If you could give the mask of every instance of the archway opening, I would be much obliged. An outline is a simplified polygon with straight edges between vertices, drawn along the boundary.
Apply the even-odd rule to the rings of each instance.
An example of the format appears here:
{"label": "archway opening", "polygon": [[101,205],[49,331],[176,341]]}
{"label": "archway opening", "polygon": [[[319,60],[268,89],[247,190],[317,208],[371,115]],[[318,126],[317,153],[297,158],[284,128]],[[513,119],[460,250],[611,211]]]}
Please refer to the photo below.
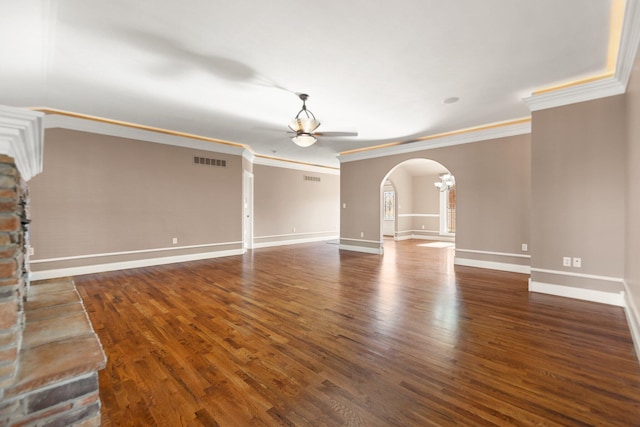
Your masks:
{"label": "archway opening", "polygon": [[[445,165],[433,160],[421,158],[417,158],[402,162],[392,168],[385,176],[380,185],[380,240],[384,242],[415,239],[443,246],[453,246],[455,242],[456,192],[455,176]],[[389,227],[393,223],[393,230]]]}

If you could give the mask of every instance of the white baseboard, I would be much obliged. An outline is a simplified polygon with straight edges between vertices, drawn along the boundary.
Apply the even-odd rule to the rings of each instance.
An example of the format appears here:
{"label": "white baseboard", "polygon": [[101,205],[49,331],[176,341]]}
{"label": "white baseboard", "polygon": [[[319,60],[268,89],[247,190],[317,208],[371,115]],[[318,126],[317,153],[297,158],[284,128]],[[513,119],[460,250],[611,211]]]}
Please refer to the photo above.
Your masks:
{"label": "white baseboard", "polygon": [[332,236],[327,236],[304,238],[283,240],[279,241],[273,241],[260,243],[256,243],[254,237],[253,247],[254,249],[258,248],[262,248],[280,246],[296,244],[309,243],[325,241],[338,239],[339,237],[337,234]]}
{"label": "white baseboard", "polygon": [[631,293],[626,282],[623,282],[625,290],[624,295],[625,309],[625,313],[629,327],[637,358],[640,362],[640,313],[631,296]]}
{"label": "white baseboard", "polygon": [[626,307],[625,296],[625,292],[614,293],[588,289],[538,282],[529,280],[529,291],[583,300],[622,307]]}
{"label": "white baseboard", "polygon": [[394,240],[398,241],[415,239],[428,240],[436,241],[455,242],[455,237],[438,235],[420,235],[412,234],[410,235],[397,236]]}
{"label": "white baseboard", "polygon": [[246,251],[242,249],[231,250],[201,253],[166,257],[152,258],[130,261],[119,262],[73,267],[30,272],[29,276],[32,281],[96,273],[136,268],[192,261],[244,254]]}
{"label": "white baseboard", "polygon": [[530,274],[530,265],[525,265],[513,264],[507,263],[470,259],[455,257],[454,264],[458,265],[482,268],[503,271],[521,273],[526,274]]}
{"label": "white baseboard", "polygon": [[340,246],[339,244],[339,250],[343,250],[359,252],[367,253],[371,254],[382,255],[383,253],[383,248],[372,248],[360,246],[349,245],[345,245],[341,244]]}

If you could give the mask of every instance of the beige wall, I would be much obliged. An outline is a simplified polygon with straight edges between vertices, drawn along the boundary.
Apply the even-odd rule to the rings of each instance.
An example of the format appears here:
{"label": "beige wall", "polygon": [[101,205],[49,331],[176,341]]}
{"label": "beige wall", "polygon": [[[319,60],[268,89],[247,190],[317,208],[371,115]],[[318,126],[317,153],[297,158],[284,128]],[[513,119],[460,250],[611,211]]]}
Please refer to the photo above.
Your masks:
{"label": "beige wall", "polygon": [[[434,186],[434,183],[440,180],[439,174],[428,174],[430,175],[413,176],[414,200],[414,213],[418,215],[431,215],[429,216],[414,216],[412,223],[412,229],[416,231],[418,235],[422,235],[434,237],[439,234],[440,222],[439,214],[440,214],[440,190]],[[432,215],[438,215],[437,217]]]}
{"label": "beige wall", "polygon": [[[583,277],[552,273],[532,271],[532,281],[607,291],[620,291],[624,268],[624,236],[625,138],[625,101],[623,95],[534,112],[532,119],[532,207],[531,229],[532,268],[546,270],[617,278],[618,282],[607,280],[587,280]],[[582,268],[563,267],[562,260],[565,256],[582,258]]]}
{"label": "beige wall", "polygon": [[388,178],[394,185],[396,192],[396,232],[398,236],[401,236],[412,229],[412,218],[404,215],[413,213],[413,178],[403,167],[398,167],[390,174]]}
{"label": "beige wall", "polygon": [[[45,132],[44,172],[30,181],[32,222],[31,241],[35,250],[31,266],[32,271],[37,271],[178,255],[238,249],[242,248],[241,204],[242,186],[242,157],[69,130],[51,129]],[[226,160],[227,168],[193,164],[193,155]],[[82,258],[77,256],[167,248],[162,251]],[[179,250],[171,250],[175,247],[219,244],[221,245]],[[42,263],[38,260],[69,257],[74,259]],[[177,245],[172,244],[172,237],[178,237]]]}
{"label": "beige wall", "polygon": [[[339,227],[340,175],[312,172],[254,164],[253,168],[254,178],[254,245],[259,246],[281,241],[289,241],[305,239],[324,239],[337,236]],[[320,182],[304,180],[305,176],[320,178]]]}
{"label": "beige wall", "polygon": [[[348,206],[341,213],[341,244],[348,246],[359,246],[363,248],[379,248],[380,234],[380,185],[386,174],[396,165],[410,158],[424,158],[438,161],[455,175],[457,187],[457,221],[456,248],[496,252],[506,255],[482,256],[486,260],[518,264],[522,260],[508,255],[521,253],[521,244],[529,242],[530,174],[530,135],[526,134],[492,140],[378,158],[346,162],[341,164],[341,201]],[[478,254],[469,252],[455,255],[461,258],[476,258]],[[364,237],[360,238],[360,232],[364,232]],[[369,240],[364,243],[357,240]]]}
{"label": "beige wall", "polygon": [[[629,307],[633,312],[636,328],[640,327],[640,314],[637,310],[640,306],[640,59],[636,59],[626,94],[627,142],[627,152],[626,163],[627,167],[626,182],[626,228],[625,267],[624,278],[631,293],[630,298],[633,307]],[[636,336],[636,348],[640,350],[640,336]],[[640,334],[640,329],[635,331]]]}

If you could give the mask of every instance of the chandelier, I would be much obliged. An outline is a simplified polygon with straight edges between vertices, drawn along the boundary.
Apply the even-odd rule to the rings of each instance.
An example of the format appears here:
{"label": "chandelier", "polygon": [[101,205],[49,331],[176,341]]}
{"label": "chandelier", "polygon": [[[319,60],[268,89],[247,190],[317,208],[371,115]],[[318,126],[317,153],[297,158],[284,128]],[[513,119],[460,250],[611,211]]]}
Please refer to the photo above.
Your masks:
{"label": "chandelier", "polygon": [[455,178],[452,174],[448,173],[447,173],[440,175],[440,181],[435,182],[434,185],[436,187],[442,192],[451,190],[455,185]]}
{"label": "chandelier", "polygon": [[289,125],[289,128],[297,134],[291,139],[295,144],[301,147],[308,147],[312,145],[317,141],[316,137],[312,134],[321,124],[315,117],[311,111],[306,108],[306,101],[308,98],[308,94],[298,94],[303,103],[301,109]]}

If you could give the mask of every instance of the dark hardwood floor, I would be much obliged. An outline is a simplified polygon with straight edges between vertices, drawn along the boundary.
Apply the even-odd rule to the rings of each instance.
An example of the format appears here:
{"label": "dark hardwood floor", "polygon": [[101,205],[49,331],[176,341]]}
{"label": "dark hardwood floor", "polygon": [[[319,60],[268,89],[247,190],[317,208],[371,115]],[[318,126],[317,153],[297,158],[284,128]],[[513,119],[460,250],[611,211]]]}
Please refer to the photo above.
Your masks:
{"label": "dark hardwood floor", "polygon": [[76,284],[109,359],[106,369],[100,372],[103,425],[214,426],[413,426],[490,425],[625,426],[640,425],[640,370],[622,308],[528,292],[526,275],[452,266],[453,250],[419,246],[426,241],[387,242],[385,256],[339,251],[336,245],[322,243],[258,249],[241,256],[75,277]]}

